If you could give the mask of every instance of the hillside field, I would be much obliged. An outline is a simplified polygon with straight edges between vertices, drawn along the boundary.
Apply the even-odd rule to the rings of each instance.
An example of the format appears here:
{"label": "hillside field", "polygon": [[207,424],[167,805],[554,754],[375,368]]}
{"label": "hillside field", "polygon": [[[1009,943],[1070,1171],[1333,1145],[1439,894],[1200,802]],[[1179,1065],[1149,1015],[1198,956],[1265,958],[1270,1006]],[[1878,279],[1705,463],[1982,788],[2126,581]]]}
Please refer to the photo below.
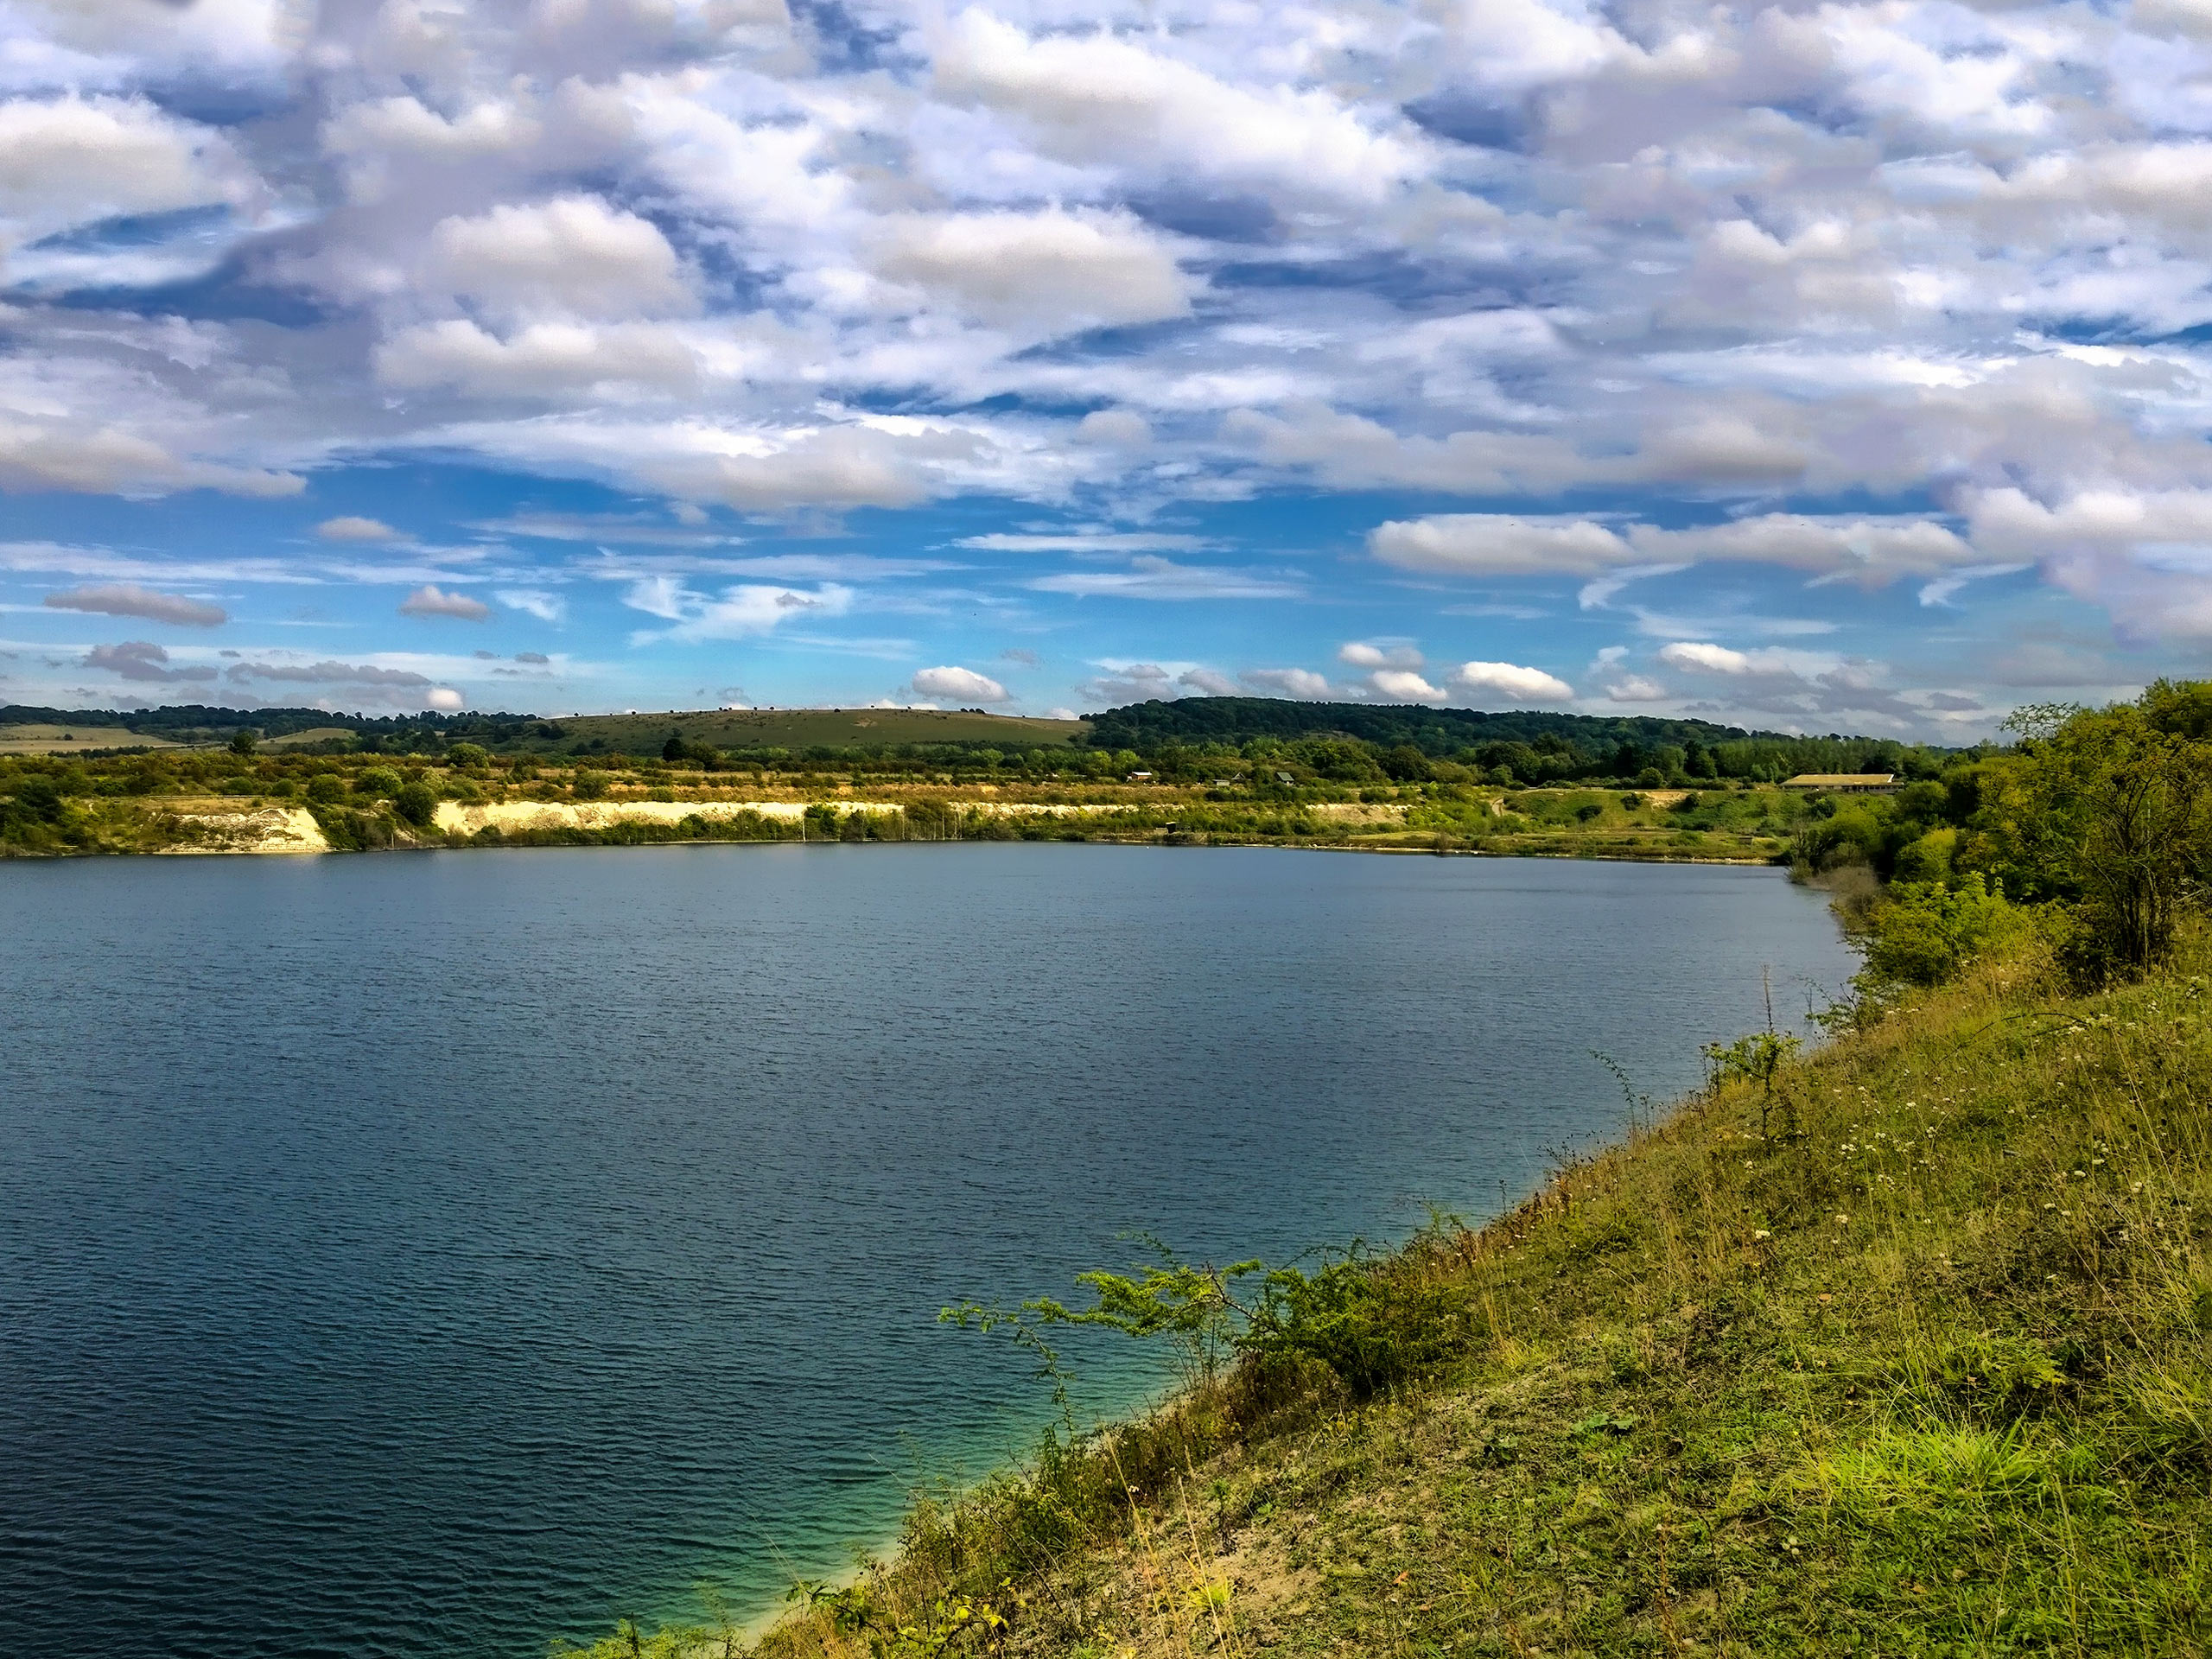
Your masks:
{"label": "hillside field", "polygon": [[[565,717],[540,721],[517,741],[498,745],[504,749],[656,753],[671,734],[722,748],[846,747],[916,744],[984,743],[1011,748],[1069,745],[1087,729],[1087,722],[999,715],[979,712],[866,709],[798,709],[657,712]],[[545,735],[543,727],[557,728],[558,737]]]}

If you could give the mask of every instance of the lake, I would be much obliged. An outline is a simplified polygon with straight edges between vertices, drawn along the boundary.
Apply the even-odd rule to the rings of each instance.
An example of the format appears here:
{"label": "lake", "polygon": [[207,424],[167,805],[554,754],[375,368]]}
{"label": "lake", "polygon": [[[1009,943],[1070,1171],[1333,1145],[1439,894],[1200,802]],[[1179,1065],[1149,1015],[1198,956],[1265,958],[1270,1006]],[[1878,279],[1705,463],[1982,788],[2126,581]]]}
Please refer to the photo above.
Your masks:
{"label": "lake", "polygon": [[[750,847],[0,863],[0,1583],[18,1649],[283,1659],[338,1654],[538,1659],[550,1636],[597,1637],[620,1615],[686,1615],[703,1580],[745,1616],[891,1533],[912,1478],[980,1474],[1049,1412],[1020,1356],[935,1322],[942,1304],[1070,1294],[1077,1270],[1131,1262],[1135,1229],[1215,1259],[1405,1235],[1432,1201],[1476,1218],[1540,1180],[1549,1154],[1618,1130],[1624,1098],[1594,1048],[1661,1096],[1697,1082],[1700,1044],[1762,1025],[1761,964],[1770,966],[1777,1018],[1802,1022],[1809,983],[1839,991],[1853,967],[1821,897],[1760,868],[1009,843],[971,846]],[[1123,1409],[1160,1379],[1141,1354],[1084,1351],[1090,1404]]]}

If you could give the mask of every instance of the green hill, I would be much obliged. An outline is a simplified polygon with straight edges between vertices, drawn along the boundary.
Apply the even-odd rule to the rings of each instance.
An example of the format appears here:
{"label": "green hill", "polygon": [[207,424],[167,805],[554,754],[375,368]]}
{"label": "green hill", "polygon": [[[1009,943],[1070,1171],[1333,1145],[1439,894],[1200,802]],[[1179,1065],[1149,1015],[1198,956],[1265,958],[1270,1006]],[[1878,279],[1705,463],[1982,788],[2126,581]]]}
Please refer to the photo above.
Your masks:
{"label": "green hill", "polygon": [[1383,747],[1408,743],[1434,755],[1501,741],[1534,744],[1545,737],[1562,741],[1580,750],[1610,749],[1625,742],[1641,747],[1700,742],[1707,747],[1757,739],[1795,743],[1789,734],[1751,731],[1697,720],[1587,715],[1529,710],[1486,711],[1423,706],[1307,702],[1247,697],[1196,697],[1122,706],[1091,717],[1094,742],[1144,751],[1164,742],[1241,743],[1262,736],[1288,740],[1316,734],[1338,734]]}
{"label": "green hill", "polygon": [[[800,709],[647,713],[579,716],[531,723],[528,729],[491,747],[657,754],[671,735],[721,749],[874,747],[918,744],[957,744],[1016,749],[1080,742],[1087,728],[1084,722],[1007,716],[971,710]],[[473,733],[449,729],[448,735],[474,737]]]}

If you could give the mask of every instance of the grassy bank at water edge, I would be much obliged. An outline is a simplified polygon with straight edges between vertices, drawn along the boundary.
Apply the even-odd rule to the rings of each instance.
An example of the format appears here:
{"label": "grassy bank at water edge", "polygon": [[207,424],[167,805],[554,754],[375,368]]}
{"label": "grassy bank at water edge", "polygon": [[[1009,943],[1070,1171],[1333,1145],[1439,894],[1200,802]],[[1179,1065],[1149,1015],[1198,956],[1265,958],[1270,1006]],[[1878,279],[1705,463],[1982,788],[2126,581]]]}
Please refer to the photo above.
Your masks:
{"label": "grassy bank at water edge", "polygon": [[[764,1656],[1071,1655],[2203,1654],[2212,1643],[2212,948],[2196,933],[2151,978],[2089,995],[2068,993],[2040,944],[1982,964],[1758,1078],[1757,1039],[1720,1082],[1611,1147],[1567,1166],[1522,1207],[1478,1230],[1441,1222],[1391,1255],[1274,1281],[1245,1265],[1098,1280],[1108,1319],[1184,1343],[1192,1385],[1147,1420],[1102,1433],[1054,1433],[1033,1463],[967,1495],[917,1493],[901,1554],[838,1592],[803,1586],[796,1613],[753,1649]],[[730,1630],[622,1629],[593,1656],[747,1651]],[[1056,1313],[1033,1305],[1014,1328],[1048,1342]]]}

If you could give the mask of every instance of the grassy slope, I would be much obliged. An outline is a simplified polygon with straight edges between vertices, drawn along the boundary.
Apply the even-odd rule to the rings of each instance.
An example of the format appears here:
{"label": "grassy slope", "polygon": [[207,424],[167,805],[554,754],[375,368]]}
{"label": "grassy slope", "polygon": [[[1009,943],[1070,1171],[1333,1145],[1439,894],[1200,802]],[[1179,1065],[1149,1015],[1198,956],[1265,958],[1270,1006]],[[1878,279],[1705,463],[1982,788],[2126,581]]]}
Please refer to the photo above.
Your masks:
{"label": "grassy slope", "polygon": [[[1762,1137],[1760,1099],[1737,1084],[1559,1175],[1537,1198],[1485,1229],[1426,1234],[1388,1266],[1393,1284],[1461,1332],[1456,1360],[1362,1405],[1323,1372],[1241,1371],[1043,1475],[1010,1476],[963,1503],[922,1503],[902,1561],[863,1580],[880,1621],[956,1633],[944,1648],[892,1637],[886,1653],[1237,1654],[2205,1653],[2212,1641],[2212,998],[2190,970],[2090,999],[2064,999],[2029,964],[2012,963],[1848,1037],[1787,1072]],[[776,1658],[871,1650],[817,1612],[769,1636]],[[1011,1624],[988,1633],[977,1622],[985,1599]]]}
{"label": "grassy slope", "polygon": [[0,753],[42,754],[78,753],[87,750],[130,747],[158,749],[179,747],[168,740],[140,734],[121,727],[70,726],[16,724],[0,726]]}

